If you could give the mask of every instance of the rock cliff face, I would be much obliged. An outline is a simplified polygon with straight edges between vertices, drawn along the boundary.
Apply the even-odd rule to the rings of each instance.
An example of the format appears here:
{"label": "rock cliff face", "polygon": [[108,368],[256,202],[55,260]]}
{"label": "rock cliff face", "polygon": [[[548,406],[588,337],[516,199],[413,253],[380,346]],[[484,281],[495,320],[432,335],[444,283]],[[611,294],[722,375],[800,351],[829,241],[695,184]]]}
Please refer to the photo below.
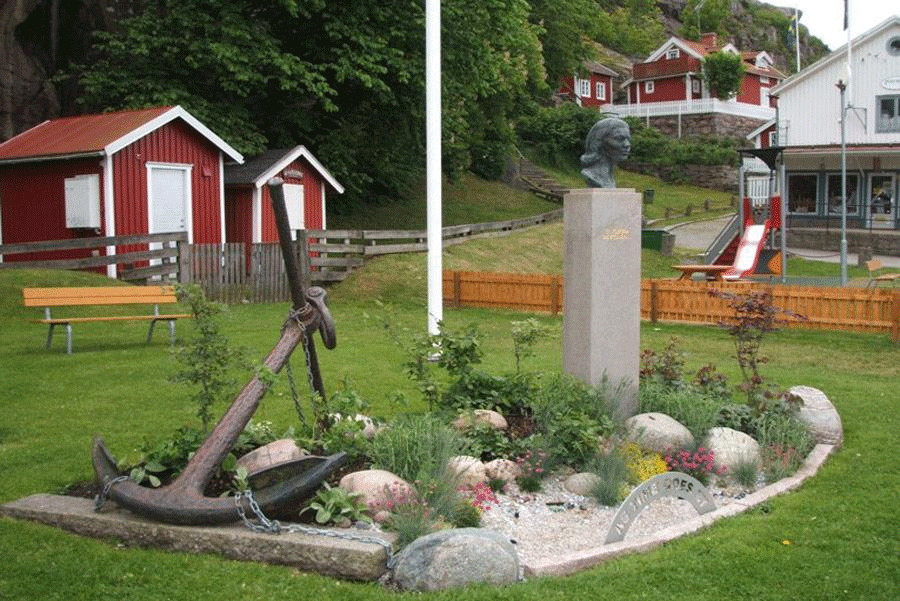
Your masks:
{"label": "rock cliff face", "polygon": [[140,2],[136,0],[8,0],[0,4],[0,72],[0,140],[4,140],[46,119],[63,114],[76,114],[77,87],[71,80],[55,79],[71,66],[86,59],[90,51],[92,32],[109,29],[120,15],[131,14]]}

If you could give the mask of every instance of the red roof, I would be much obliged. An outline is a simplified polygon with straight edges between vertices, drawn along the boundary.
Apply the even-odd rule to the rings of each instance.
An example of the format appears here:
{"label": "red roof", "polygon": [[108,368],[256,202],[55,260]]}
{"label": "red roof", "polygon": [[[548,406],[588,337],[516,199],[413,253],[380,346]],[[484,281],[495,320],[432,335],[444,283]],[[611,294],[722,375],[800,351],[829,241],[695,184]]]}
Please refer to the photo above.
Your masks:
{"label": "red roof", "polygon": [[186,121],[235,160],[242,163],[243,157],[179,106],[158,107],[62,118],[46,121],[0,144],[0,162],[9,162],[112,154],[132,142],[175,118],[180,118]]}

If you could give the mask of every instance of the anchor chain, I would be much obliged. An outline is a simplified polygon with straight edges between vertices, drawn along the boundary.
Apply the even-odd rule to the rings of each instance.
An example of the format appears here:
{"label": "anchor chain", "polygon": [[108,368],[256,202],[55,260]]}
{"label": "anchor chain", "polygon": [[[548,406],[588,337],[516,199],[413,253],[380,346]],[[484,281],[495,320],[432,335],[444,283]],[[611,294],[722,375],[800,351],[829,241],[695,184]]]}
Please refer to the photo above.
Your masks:
{"label": "anchor chain", "polygon": [[122,475],[112,479],[106,478],[104,480],[104,485],[101,491],[95,496],[94,503],[95,507],[94,508],[95,512],[99,512],[109,495],[112,486],[118,483],[129,479],[128,476]]}
{"label": "anchor chain", "polygon": [[[386,566],[389,570],[393,568],[397,558],[393,553],[393,548],[390,543],[377,537],[353,534],[319,528],[309,527],[298,524],[290,524],[282,525],[278,520],[271,520],[263,513],[250,490],[238,492],[235,496],[235,503],[238,514],[247,528],[255,532],[272,534],[295,533],[316,536],[321,536],[370,544],[376,544],[384,548],[387,560]],[[255,516],[256,522],[250,520],[247,516],[242,503],[241,499],[247,499],[248,506]]]}

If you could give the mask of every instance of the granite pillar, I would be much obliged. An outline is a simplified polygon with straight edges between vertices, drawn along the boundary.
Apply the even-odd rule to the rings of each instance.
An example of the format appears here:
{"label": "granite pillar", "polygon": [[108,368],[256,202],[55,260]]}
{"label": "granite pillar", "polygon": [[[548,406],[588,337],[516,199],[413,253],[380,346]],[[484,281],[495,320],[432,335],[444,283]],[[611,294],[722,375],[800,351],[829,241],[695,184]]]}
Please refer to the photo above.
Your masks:
{"label": "granite pillar", "polygon": [[563,367],[566,372],[591,385],[599,385],[605,377],[613,388],[621,387],[618,411],[623,418],[636,413],[639,374],[641,221],[642,197],[632,189],[610,188],[588,188],[569,191],[564,200],[564,288]]}

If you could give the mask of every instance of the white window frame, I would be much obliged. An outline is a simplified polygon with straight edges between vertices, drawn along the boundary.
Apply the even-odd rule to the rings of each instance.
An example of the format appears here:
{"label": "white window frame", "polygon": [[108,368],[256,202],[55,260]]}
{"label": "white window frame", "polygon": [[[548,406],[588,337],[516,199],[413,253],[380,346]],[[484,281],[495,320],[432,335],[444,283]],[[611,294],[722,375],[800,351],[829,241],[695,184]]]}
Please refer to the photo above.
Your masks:
{"label": "white window frame", "polygon": [[653,94],[655,90],[655,82],[651,80],[649,80],[644,82],[644,93],[649,94]]}
{"label": "white window frame", "polygon": [[692,94],[700,94],[701,92],[701,87],[700,80],[696,78],[692,78],[691,81],[691,90]]}
{"label": "white window frame", "polygon": [[666,59],[671,60],[680,58],[680,49],[676,47],[672,47],[666,51]]}
{"label": "white window frame", "polygon": [[578,90],[578,96],[582,98],[591,98],[591,92],[590,79],[577,78],[576,83]]}
{"label": "white window frame", "polygon": [[[875,127],[876,133],[893,133],[900,132],[900,94],[876,95],[875,120]],[[882,103],[885,101],[893,101],[893,116],[888,119],[882,117],[881,111]]]}
{"label": "white window frame", "polygon": [[595,97],[599,100],[606,100],[606,88],[604,82],[598,81],[595,86]]}

